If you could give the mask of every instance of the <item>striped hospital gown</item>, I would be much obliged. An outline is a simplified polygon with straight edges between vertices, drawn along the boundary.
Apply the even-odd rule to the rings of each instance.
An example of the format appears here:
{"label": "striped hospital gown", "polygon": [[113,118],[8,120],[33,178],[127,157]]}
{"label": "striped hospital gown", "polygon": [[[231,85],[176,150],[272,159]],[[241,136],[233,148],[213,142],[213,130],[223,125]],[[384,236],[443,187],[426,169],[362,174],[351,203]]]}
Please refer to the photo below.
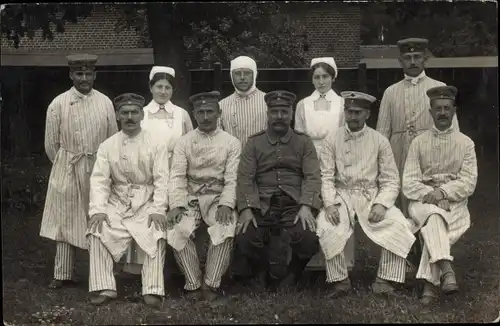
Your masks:
{"label": "striped hospital gown", "polygon": [[[345,230],[338,229],[339,233],[334,239],[338,244],[338,249],[333,253],[339,255],[351,233],[355,214],[363,230],[370,239],[378,245],[398,256],[405,258],[410,250],[415,238],[411,232],[409,223],[394,205],[399,192],[399,176],[388,140],[375,130],[365,125],[363,129],[357,132],[350,132],[346,124],[338,130],[334,140],[325,141],[320,154],[320,160],[322,179],[322,195],[325,207],[337,204],[342,204],[348,222],[344,225]],[[380,223],[372,223],[368,221],[369,213],[373,204],[380,204],[388,208],[385,218]],[[318,219],[324,218],[324,212],[320,212]],[[318,235],[321,235],[321,229],[318,225]]]}
{"label": "striped hospital gown", "polygon": [[[433,127],[432,129],[415,138],[410,147],[404,170],[402,189],[405,196],[410,200],[409,213],[415,223],[414,232],[421,229],[429,217],[433,214],[438,214],[443,218],[447,225],[445,233],[439,237],[448,237],[450,245],[454,244],[466,231],[470,226],[470,215],[467,205],[468,199],[473,193],[476,186],[478,173],[474,142],[467,136],[452,127],[442,132]],[[422,198],[436,187],[442,188],[450,202],[450,212],[445,211],[434,205],[421,203]],[[428,250],[423,250],[422,258],[417,277],[427,279],[435,284],[439,284],[439,274],[430,265],[430,259]]]}
{"label": "striped hospital gown", "polygon": [[[417,136],[430,129],[434,124],[431,116],[429,112],[430,108],[430,102],[426,92],[429,88],[446,85],[442,82],[429,77],[424,74],[415,84],[408,80],[404,79],[388,87],[385,91],[380,105],[376,130],[389,139],[400,176],[402,176],[405,161],[411,141]],[[454,126],[458,129],[458,121],[456,116],[453,121]]]}
{"label": "striped hospital gown", "polygon": [[[237,170],[241,153],[241,146],[240,141],[223,130],[217,129],[209,134],[196,129],[180,138],[175,147],[169,187],[170,209],[181,207],[188,209],[183,219],[192,219],[196,220],[189,232],[192,233],[203,219],[208,226],[223,229],[215,220],[218,205],[223,205],[234,209],[236,204],[236,186]],[[234,216],[232,234],[222,240],[212,238],[208,250],[205,280],[205,284],[218,289],[222,277],[229,265],[232,249],[236,216]],[[186,278],[185,290],[195,290],[201,286],[201,273],[198,256],[194,243],[191,239],[187,239],[185,247],[174,250],[174,254]],[[169,243],[174,246],[176,231],[169,231]]]}
{"label": "striped hospital gown", "polygon": [[48,107],[46,122],[45,139],[45,147],[47,155],[53,164],[49,180],[45,206],[41,225],[40,236],[60,242],[64,242],[83,249],[87,248],[85,237],[85,231],[87,227],[87,220],[89,193],[89,180],[98,147],[103,141],[117,132],[116,118],[112,102],[107,96],[94,89],[87,95],[80,94],[74,87],[55,98]]}
{"label": "striped hospital gown", "polygon": [[264,100],[265,93],[257,89],[247,96],[243,97],[236,93],[236,92],[218,102],[223,113],[219,121],[219,126],[225,131],[240,140],[243,149],[249,137],[250,136],[267,128],[267,106]]}
{"label": "striped hospital gown", "polygon": [[91,187],[90,193],[89,216],[99,213],[106,213],[111,221],[111,228],[104,224],[102,233],[92,233],[100,238],[102,242],[112,255],[115,261],[119,260],[127,250],[133,238],[140,248],[151,257],[155,257],[157,253],[157,241],[162,238],[166,238],[165,232],[158,230],[152,225],[148,228],[148,219],[151,213],[160,214],[166,217],[166,211],[168,204],[168,181],[169,177],[168,154],[168,145],[158,143],[153,134],[148,131],[142,130],[136,137],[130,137],[122,132],[114,135],[104,142],[99,148],[95,165],[90,180]]}

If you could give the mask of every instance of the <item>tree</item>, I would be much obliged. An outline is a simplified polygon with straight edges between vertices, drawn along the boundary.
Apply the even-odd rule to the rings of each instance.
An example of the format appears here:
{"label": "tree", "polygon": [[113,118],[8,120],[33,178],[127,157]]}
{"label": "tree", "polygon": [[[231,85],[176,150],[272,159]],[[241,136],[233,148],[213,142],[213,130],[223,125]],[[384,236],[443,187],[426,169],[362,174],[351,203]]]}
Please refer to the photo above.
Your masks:
{"label": "tree", "polygon": [[[255,57],[260,67],[269,66],[302,66],[303,62],[302,48],[303,24],[298,23],[287,15],[287,10],[293,9],[293,5],[282,3],[261,3],[257,4],[249,2],[230,3],[203,3],[182,2],[178,3],[141,3],[112,5],[120,12],[120,18],[116,25],[117,31],[127,28],[134,28],[153,49],[155,65],[171,65],[176,71],[176,89],[173,98],[179,105],[189,108],[188,97],[190,93],[189,67],[195,61],[220,62],[227,66],[230,59],[237,55],[246,54]],[[13,4],[5,5],[1,13],[1,35],[11,41],[16,48],[23,37],[33,38],[36,30],[41,30],[43,38],[51,40],[55,33],[65,33],[65,23],[70,22],[74,23],[90,15],[95,8],[104,5],[84,4]],[[22,107],[3,106],[12,114],[21,115]],[[26,135],[13,134],[10,139],[28,139]],[[28,128],[16,128],[11,131],[17,133],[25,133]],[[30,152],[26,148],[22,152]]]}
{"label": "tree", "polygon": [[[496,3],[464,1],[451,3],[442,1],[436,2],[425,1],[413,2],[397,2],[379,1],[365,5],[364,12],[366,13],[363,17],[361,38],[364,44],[396,44],[397,40],[406,37],[424,37],[429,39],[431,52],[437,56],[445,57],[450,56],[468,56],[497,55],[497,45],[498,41]],[[383,25],[386,31],[383,43],[378,37],[377,32]]]}
{"label": "tree", "polygon": [[[170,65],[176,69],[176,78],[179,87],[173,97],[185,101],[189,94],[189,75],[188,68],[194,59],[212,62],[219,61],[226,64],[237,53],[244,53],[255,57],[262,66],[276,65],[299,66],[303,64],[302,47],[303,24],[295,22],[286,14],[287,4],[271,3],[202,3],[182,2],[180,3],[141,3],[114,5],[119,11],[121,17],[116,26],[117,31],[126,28],[133,27],[137,32],[148,35],[149,44],[153,49],[155,65]],[[63,33],[66,21],[75,22],[90,15],[97,5],[83,4],[20,4],[6,6],[1,15],[2,35],[8,38],[17,47],[21,38],[34,36],[34,31],[42,29],[44,38],[53,39],[54,32]],[[186,52],[200,53],[193,58],[186,59]]]}

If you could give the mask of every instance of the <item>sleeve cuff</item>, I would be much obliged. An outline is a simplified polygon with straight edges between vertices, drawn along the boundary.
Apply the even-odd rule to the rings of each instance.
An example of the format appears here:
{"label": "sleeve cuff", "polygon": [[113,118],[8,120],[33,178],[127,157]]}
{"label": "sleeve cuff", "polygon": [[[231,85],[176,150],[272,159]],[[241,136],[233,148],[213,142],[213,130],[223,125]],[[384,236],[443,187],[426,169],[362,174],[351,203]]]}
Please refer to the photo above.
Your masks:
{"label": "sleeve cuff", "polygon": [[226,206],[234,210],[236,205],[235,205],[234,201],[232,202],[227,201],[223,200],[219,200],[218,206]]}

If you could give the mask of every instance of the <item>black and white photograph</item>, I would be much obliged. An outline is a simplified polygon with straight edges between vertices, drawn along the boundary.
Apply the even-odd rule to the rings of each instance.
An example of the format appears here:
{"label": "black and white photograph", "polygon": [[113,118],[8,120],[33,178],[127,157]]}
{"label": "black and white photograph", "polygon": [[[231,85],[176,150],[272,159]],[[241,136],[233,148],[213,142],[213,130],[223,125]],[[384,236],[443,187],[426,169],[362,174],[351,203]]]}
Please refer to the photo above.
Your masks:
{"label": "black and white photograph", "polygon": [[298,1],[10,3],[0,4],[1,201],[3,321],[4,325],[293,324],[492,323],[500,322],[500,237],[498,60],[498,3],[494,0],[349,0],[341,1]]}

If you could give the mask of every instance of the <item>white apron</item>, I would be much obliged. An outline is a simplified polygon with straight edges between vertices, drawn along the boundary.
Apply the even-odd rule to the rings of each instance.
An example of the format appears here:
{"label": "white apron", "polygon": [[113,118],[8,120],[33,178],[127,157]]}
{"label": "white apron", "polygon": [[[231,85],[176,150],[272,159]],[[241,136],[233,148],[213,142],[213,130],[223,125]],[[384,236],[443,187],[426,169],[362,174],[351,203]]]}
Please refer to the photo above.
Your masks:
{"label": "white apron", "polygon": [[344,108],[344,99],[338,95],[332,90],[331,90],[326,93],[324,98],[321,98],[319,92],[315,91],[308,97],[303,100],[304,104],[304,115],[306,128],[308,136],[311,138],[316,148],[317,152],[320,150],[322,141],[327,137],[334,137],[339,127],[341,118]]}
{"label": "white apron", "polygon": [[[344,99],[331,89],[326,93],[324,98],[320,98],[320,93],[315,91],[303,100],[304,106],[304,115],[307,134],[312,140],[318,154],[319,155],[322,143],[325,138],[333,139],[341,123],[341,118],[344,108]],[[349,239],[345,248],[345,257],[349,270],[354,266],[355,256],[354,258],[355,245],[354,234]],[[319,269],[323,270],[325,265],[324,260],[324,255],[319,251],[311,260],[307,266],[307,268],[312,270]]]}
{"label": "white apron", "polygon": [[[174,146],[177,141],[183,134],[183,109],[175,105],[170,101],[165,104],[165,110],[170,113],[173,113],[173,119],[158,119],[151,116],[153,112],[158,112],[159,108],[159,104],[152,100],[148,105],[144,107],[144,118],[141,122],[141,126],[144,130],[148,130],[152,132],[157,140],[163,142],[163,141],[168,142],[169,160],[169,166],[171,166]],[[123,267],[123,271],[133,274],[141,274],[142,265],[146,255],[144,251],[133,241],[127,253],[125,266]]]}

